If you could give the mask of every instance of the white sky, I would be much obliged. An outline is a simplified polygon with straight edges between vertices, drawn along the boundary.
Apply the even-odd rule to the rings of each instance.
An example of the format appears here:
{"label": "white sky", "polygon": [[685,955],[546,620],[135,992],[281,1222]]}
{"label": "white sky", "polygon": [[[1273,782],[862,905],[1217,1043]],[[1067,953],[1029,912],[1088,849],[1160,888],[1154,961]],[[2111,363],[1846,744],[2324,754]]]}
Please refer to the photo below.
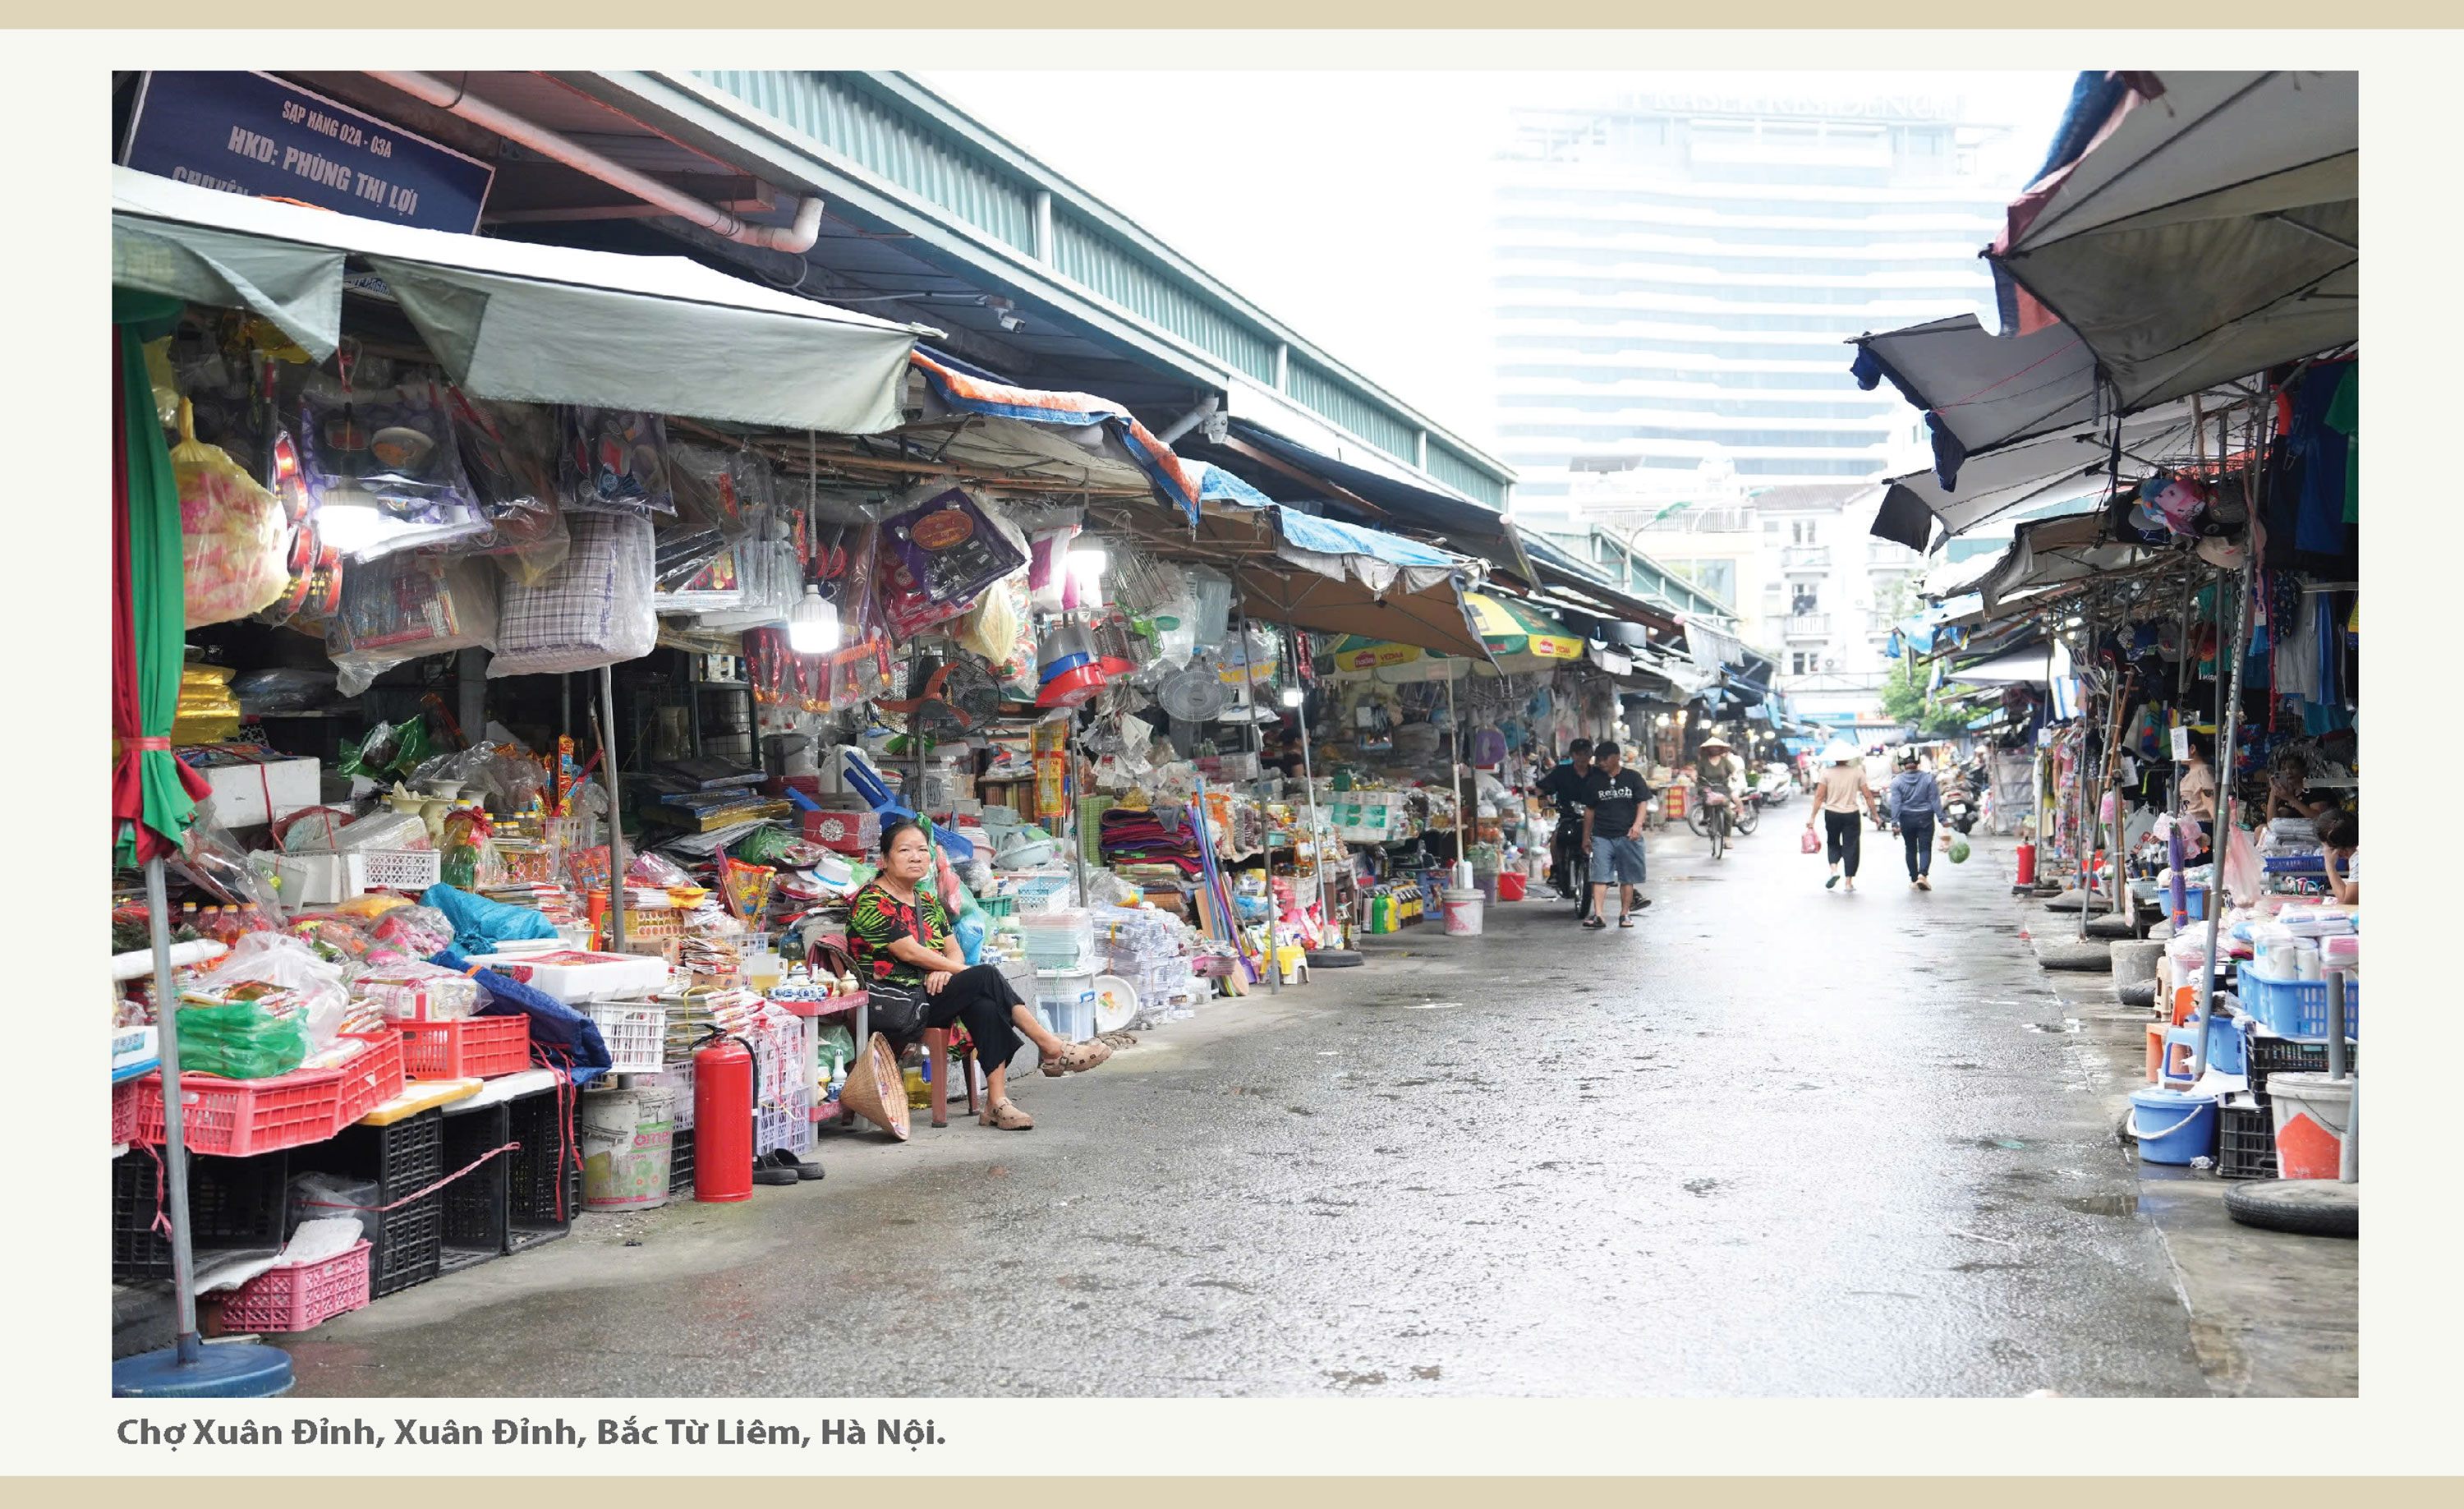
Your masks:
{"label": "white sky", "polygon": [[1964,96],[1972,120],[2009,125],[2008,189],[2042,161],[2075,73],[1481,73],[974,72],[922,73],[930,85],[1345,363],[1445,426],[1485,446],[1492,421],[1486,318],[1488,166],[1506,138],[1512,106],[1592,101],[1622,91],[1682,89],[1732,93]]}

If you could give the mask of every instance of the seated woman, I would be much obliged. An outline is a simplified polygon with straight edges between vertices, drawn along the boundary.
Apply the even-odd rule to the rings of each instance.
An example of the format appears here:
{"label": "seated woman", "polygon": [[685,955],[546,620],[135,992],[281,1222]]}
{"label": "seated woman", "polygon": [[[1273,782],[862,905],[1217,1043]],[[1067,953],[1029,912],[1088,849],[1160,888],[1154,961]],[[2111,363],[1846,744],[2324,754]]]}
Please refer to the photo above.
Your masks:
{"label": "seated woman", "polygon": [[2317,835],[2325,853],[2327,884],[2334,900],[2343,905],[2358,906],[2358,820],[2354,811],[2335,807],[2317,819]]}
{"label": "seated woman", "polygon": [[967,965],[957,943],[947,910],[923,883],[932,866],[929,842],[920,825],[910,819],[892,824],[882,832],[882,872],[852,898],[848,943],[869,994],[871,1024],[900,1052],[925,1030],[963,1023],[989,1091],[979,1123],[1003,1130],[1031,1130],[1034,1121],[1006,1098],[1005,1070],[1014,1051],[1013,1028],[1037,1045],[1047,1076],[1091,1069],[1111,1057],[1111,1048],[1098,1040],[1067,1045],[1044,1027],[996,966]]}

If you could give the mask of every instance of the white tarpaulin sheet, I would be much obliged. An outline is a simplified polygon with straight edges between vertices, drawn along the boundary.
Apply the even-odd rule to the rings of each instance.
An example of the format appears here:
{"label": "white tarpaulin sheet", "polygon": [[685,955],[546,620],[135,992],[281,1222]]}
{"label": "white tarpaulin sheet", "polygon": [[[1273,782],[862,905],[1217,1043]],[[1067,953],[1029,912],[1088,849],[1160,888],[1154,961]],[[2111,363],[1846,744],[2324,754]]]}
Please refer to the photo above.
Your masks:
{"label": "white tarpaulin sheet", "polygon": [[344,260],[358,256],[385,284],[453,379],[478,397],[605,407],[838,433],[874,433],[898,426],[910,354],[921,330],[823,304],[726,276],[683,257],[631,256],[387,225],[369,219],[214,190],[117,166],[113,170],[114,285],[259,312],[319,361],[340,344]]}

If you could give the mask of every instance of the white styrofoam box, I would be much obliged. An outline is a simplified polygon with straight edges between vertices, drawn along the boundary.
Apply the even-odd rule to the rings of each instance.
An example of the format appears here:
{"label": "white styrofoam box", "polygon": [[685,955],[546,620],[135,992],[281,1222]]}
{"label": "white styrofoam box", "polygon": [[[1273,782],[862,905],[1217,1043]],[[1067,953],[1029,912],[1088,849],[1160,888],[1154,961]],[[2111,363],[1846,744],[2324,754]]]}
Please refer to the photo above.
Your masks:
{"label": "white styrofoam box", "polygon": [[329,905],[361,895],[367,889],[365,852],[284,854],[271,851],[256,851],[250,856],[258,869],[275,877],[281,903],[287,908]]}
{"label": "white styrofoam box", "polygon": [[663,957],[622,955],[558,949],[540,953],[522,954],[509,953],[473,957],[469,963],[498,971],[564,1004],[649,995],[667,985],[669,969]]}
{"label": "white styrofoam box", "polygon": [[158,1029],[153,1025],[138,1024],[114,1028],[112,1033],[112,1080],[116,1083],[159,1066]]}
{"label": "white styrofoam box", "polygon": [[319,761],[312,757],[298,757],[262,764],[241,764],[210,766],[198,771],[209,784],[216,820],[223,826],[233,829],[266,824],[320,803]]}

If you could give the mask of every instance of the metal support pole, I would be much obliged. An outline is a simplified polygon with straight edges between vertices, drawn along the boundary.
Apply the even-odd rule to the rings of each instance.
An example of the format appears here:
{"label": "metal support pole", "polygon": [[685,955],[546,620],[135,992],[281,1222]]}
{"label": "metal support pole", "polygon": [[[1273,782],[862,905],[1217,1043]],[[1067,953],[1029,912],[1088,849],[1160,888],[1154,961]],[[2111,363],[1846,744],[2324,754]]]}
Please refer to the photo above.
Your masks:
{"label": "metal support pole", "polygon": [[176,1310],[176,1348],[180,1364],[195,1364],[203,1358],[203,1344],[196,1322],[193,1263],[177,1023],[179,1001],[173,982],[164,860],[159,856],[145,862],[149,936],[154,961],[154,990],[165,1114],[163,1177],[167,1195]]}
{"label": "metal support pole", "polygon": [[[1245,615],[1245,596],[1240,605],[1243,610],[1236,632],[1240,650],[1242,683],[1248,700],[1249,717],[1245,721],[1243,743],[1245,752],[1260,753],[1261,727],[1255,716],[1257,693],[1249,646],[1249,621]],[[1277,958],[1276,921],[1273,910],[1271,886],[1269,882],[1266,930],[1265,965],[1269,995],[1279,995],[1281,971]],[[1271,856],[1267,856],[1268,875],[1271,878]]]}
{"label": "metal support pole", "polygon": [[613,741],[616,724],[611,665],[600,668],[600,689],[605,730],[602,740],[602,766],[609,796],[609,908],[611,946],[620,953],[626,949],[626,889],[629,861],[625,852],[621,807],[622,790]]}
{"label": "metal support pole", "polygon": [[2233,830],[2235,744],[2254,607],[2257,554],[2255,543],[2246,546],[2244,566],[2239,584],[2235,633],[2230,643],[2231,677],[2227,707],[2216,737],[2217,819],[2211,842],[2211,886],[2207,905],[2207,941],[2198,998],[2199,1029],[2192,1069],[2194,1076],[2204,1073],[2208,1060],[2208,1041],[2212,1026],[2212,994],[2220,943],[2221,918],[2226,906],[2223,877]]}
{"label": "metal support pole", "polygon": [[1449,735],[1449,778],[1450,789],[1458,803],[1456,830],[1458,848],[1458,857],[1454,879],[1467,880],[1469,840],[1472,808],[1463,801],[1461,774],[1463,747],[1461,723],[1454,692],[1454,678],[1450,674],[1444,681],[1451,727]]}
{"label": "metal support pole", "polygon": [[[2076,719],[2078,737],[2074,764],[2075,803],[2074,859],[2074,894],[2078,901],[2077,940],[2083,943],[2087,941],[2088,902],[2091,893],[2088,785],[2088,732],[2091,721],[2085,700],[2081,699]],[[2092,604],[2082,603],[2083,642],[2080,655],[2074,658],[2075,679],[2081,663],[2093,655],[2095,626]]]}
{"label": "metal support pole", "polygon": [[[1308,722],[1306,699],[1296,718],[1301,737],[1304,765],[1304,777],[1309,819],[1313,870],[1322,916],[1329,920],[1331,926],[1334,912],[1326,880],[1322,831],[1315,796],[1311,746]],[[1287,627],[1288,642],[1296,648],[1299,642],[1297,632],[1287,621]],[[1298,669],[1296,665],[1294,675],[1297,682]]]}

